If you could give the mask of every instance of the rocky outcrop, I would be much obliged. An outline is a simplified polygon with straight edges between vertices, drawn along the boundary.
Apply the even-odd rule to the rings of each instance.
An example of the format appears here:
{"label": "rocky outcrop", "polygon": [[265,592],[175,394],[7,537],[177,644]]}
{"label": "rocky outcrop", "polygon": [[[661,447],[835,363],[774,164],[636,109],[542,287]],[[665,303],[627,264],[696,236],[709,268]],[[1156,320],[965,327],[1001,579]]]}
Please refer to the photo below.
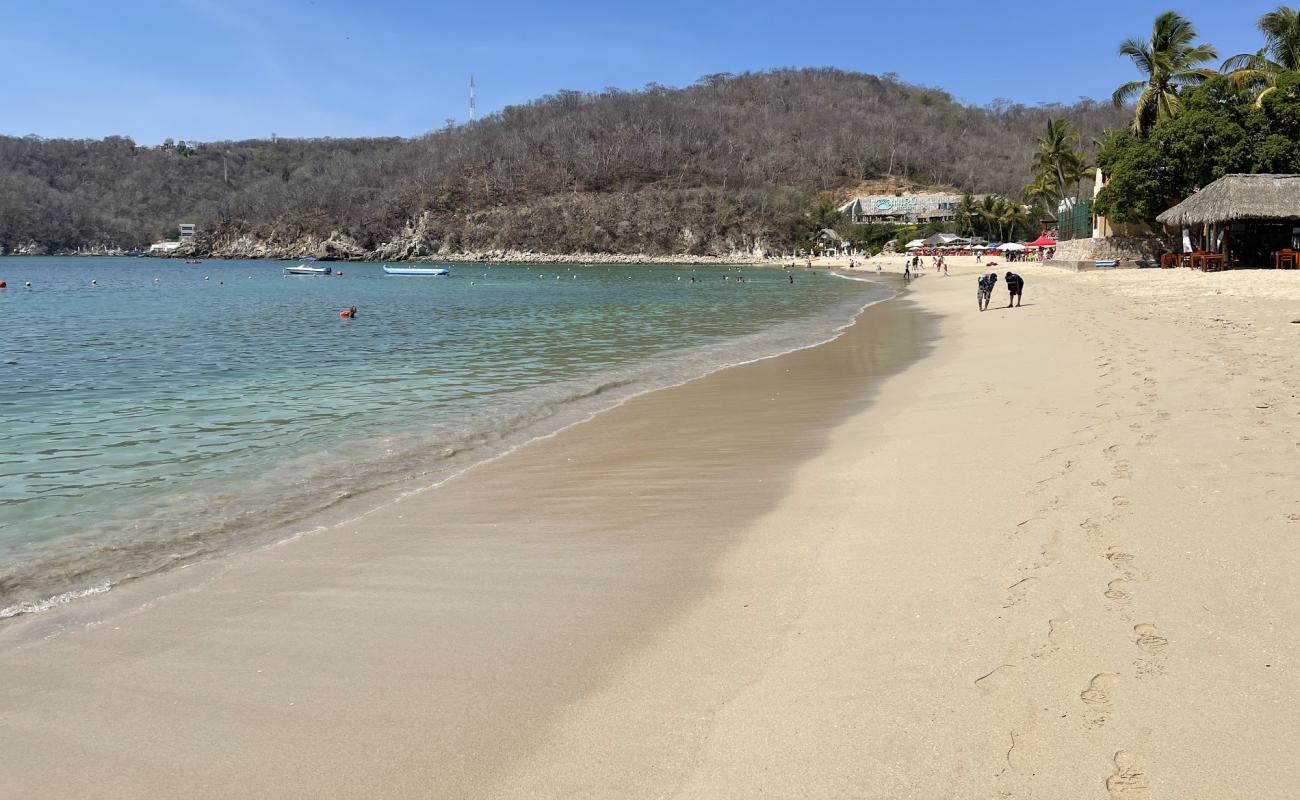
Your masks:
{"label": "rocky outcrop", "polygon": [[431,230],[431,217],[427,211],[414,221],[409,221],[392,239],[379,245],[374,251],[372,260],[391,261],[413,260],[429,257],[439,252],[442,243]]}
{"label": "rocky outcrop", "polygon": [[334,231],[325,241],[320,243],[314,255],[319,259],[325,261],[355,261],[374,260],[372,252],[368,251],[352,238]]}
{"label": "rocky outcrop", "polygon": [[[560,254],[508,249],[494,249],[479,251],[455,251],[439,240],[431,229],[431,220],[427,213],[410,221],[391,238],[372,249],[367,249],[350,237],[337,231],[323,240],[313,236],[256,238],[250,235],[201,237],[172,251],[147,254],[154,257],[173,258],[212,258],[290,260],[312,257],[326,261],[423,261],[489,263],[623,264],[744,264],[762,262],[765,247],[761,241],[754,242],[751,249],[737,250],[719,255],[705,255],[686,253],[667,255],[596,252]],[[690,240],[689,231],[683,230],[684,238]]]}
{"label": "rocky outcrop", "polygon": [[76,248],[51,248],[46,245],[35,242],[30,242],[24,245],[17,246],[7,251],[0,247],[0,255],[29,256],[122,256],[135,255],[138,251],[131,250],[117,246],[108,244],[89,245]]}

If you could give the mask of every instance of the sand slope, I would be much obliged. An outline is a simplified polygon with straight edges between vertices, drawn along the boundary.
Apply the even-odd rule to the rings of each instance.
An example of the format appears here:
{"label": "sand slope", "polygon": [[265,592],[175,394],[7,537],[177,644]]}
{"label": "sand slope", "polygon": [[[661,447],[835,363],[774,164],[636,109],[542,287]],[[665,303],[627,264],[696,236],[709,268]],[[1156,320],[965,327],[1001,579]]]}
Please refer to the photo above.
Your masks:
{"label": "sand slope", "polygon": [[[790,493],[722,563],[714,591],[622,670],[609,688],[576,708],[496,792],[497,797],[548,796],[955,798],[1015,797],[1286,798],[1300,793],[1300,713],[1296,708],[1300,494],[1297,490],[1297,359],[1300,307],[1284,298],[1300,287],[1295,275],[1210,276],[1153,272],[1076,276],[1018,264],[1029,285],[1024,308],[976,313],[973,266],[950,278],[927,276],[910,297],[920,308],[943,316],[936,351],[920,365],[887,382],[876,405],[836,432],[830,450],[802,468]],[[1250,284],[1271,300],[1252,304],[1220,295]]]}

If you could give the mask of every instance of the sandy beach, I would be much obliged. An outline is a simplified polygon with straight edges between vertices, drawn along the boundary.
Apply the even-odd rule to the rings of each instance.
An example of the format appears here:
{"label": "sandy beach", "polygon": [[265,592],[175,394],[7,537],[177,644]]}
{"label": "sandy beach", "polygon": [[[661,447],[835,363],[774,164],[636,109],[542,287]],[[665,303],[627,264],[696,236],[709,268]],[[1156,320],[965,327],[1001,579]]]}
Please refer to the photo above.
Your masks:
{"label": "sandy beach", "polygon": [[1290,798],[1300,794],[1299,640],[1300,502],[1295,475],[1300,437],[1300,273],[1155,271],[1071,274],[1029,263],[1013,266],[1027,281],[1024,307],[1010,310],[1000,281],[989,312],[975,311],[975,264],[952,258],[952,276],[926,274],[898,298],[870,308],[836,341],[649,394],[346,525],[111,592],[0,628],[0,795],[16,797],[279,797]]}

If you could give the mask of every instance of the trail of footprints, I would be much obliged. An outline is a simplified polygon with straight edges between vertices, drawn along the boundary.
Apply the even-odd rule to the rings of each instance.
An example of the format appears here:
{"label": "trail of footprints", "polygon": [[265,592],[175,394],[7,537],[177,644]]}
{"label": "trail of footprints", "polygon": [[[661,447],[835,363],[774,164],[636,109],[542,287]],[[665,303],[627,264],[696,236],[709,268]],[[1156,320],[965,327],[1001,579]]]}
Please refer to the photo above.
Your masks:
{"label": "trail of footprints", "polygon": [[[1121,545],[1106,542],[1117,524],[1132,512],[1129,498],[1110,489],[1132,479],[1133,471],[1128,448],[1149,446],[1157,440],[1157,428],[1171,418],[1167,411],[1149,409],[1159,398],[1156,380],[1151,376],[1144,346],[1125,340],[1118,330],[1104,330],[1096,318],[1083,328],[1105,352],[1095,361],[1100,390],[1130,396],[1128,407],[1138,413],[1125,413],[1105,402],[1096,408],[1097,421],[1074,432],[1087,440],[1048,451],[1038,461],[1051,471],[1031,488],[1030,494],[1046,493],[1056,481],[1070,477],[1084,461],[1072,454],[1097,446],[1104,436],[1116,436],[1098,451],[1105,474],[1092,476],[1087,485],[1107,496],[1107,507],[1089,514],[1077,523],[1085,541],[1107,560],[1115,573],[1100,590],[1109,611],[1126,626],[1116,632],[1131,631],[1130,639],[1136,651],[1131,672],[1101,671],[1093,673],[1079,692],[1084,730],[1102,729],[1114,715],[1117,695],[1126,677],[1141,678],[1162,673],[1169,642],[1153,622],[1133,622],[1135,591],[1144,578],[1133,554]],[[1112,755],[1113,772],[1103,780],[1111,798],[1142,798],[1147,794],[1148,778],[1132,753],[1123,749]],[[1003,610],[1023,606],[1039,580],[1035,573],[1054,562],[1045,544],[1039,557],[1021,566],[1018,578],[1008,584]],[[1059,650],[1055,635],[1069,623],[1068,614],[1048,619],[1044,641],[1021,659],[1030,664]],[[1015,541],[1036,522],[1048,520],[1063,505],[1058,497],[1051,497],[1006,537]],[[1000,664],[975,681],[982,688],[988,688],[987,679],[1019,664]],[[1117,364],[1132,368],[1128,375],[1119,375]],[[1051,544],[1054,549],[1060,533],[1054,533]]]}

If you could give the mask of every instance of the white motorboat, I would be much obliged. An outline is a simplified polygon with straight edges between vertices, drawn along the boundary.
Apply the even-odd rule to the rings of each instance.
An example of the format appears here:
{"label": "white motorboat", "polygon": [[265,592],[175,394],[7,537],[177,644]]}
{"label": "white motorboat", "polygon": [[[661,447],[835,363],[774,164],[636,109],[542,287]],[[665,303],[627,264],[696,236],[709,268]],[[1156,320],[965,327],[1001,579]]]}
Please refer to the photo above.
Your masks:
{"label": "white motorboat", "polygon": [[301,264],[291,267],[285,267],[282,274],[289,275],[328,275],[332,274],[332,267],[327,266],[323,267],[310,266],[306,264]]}

